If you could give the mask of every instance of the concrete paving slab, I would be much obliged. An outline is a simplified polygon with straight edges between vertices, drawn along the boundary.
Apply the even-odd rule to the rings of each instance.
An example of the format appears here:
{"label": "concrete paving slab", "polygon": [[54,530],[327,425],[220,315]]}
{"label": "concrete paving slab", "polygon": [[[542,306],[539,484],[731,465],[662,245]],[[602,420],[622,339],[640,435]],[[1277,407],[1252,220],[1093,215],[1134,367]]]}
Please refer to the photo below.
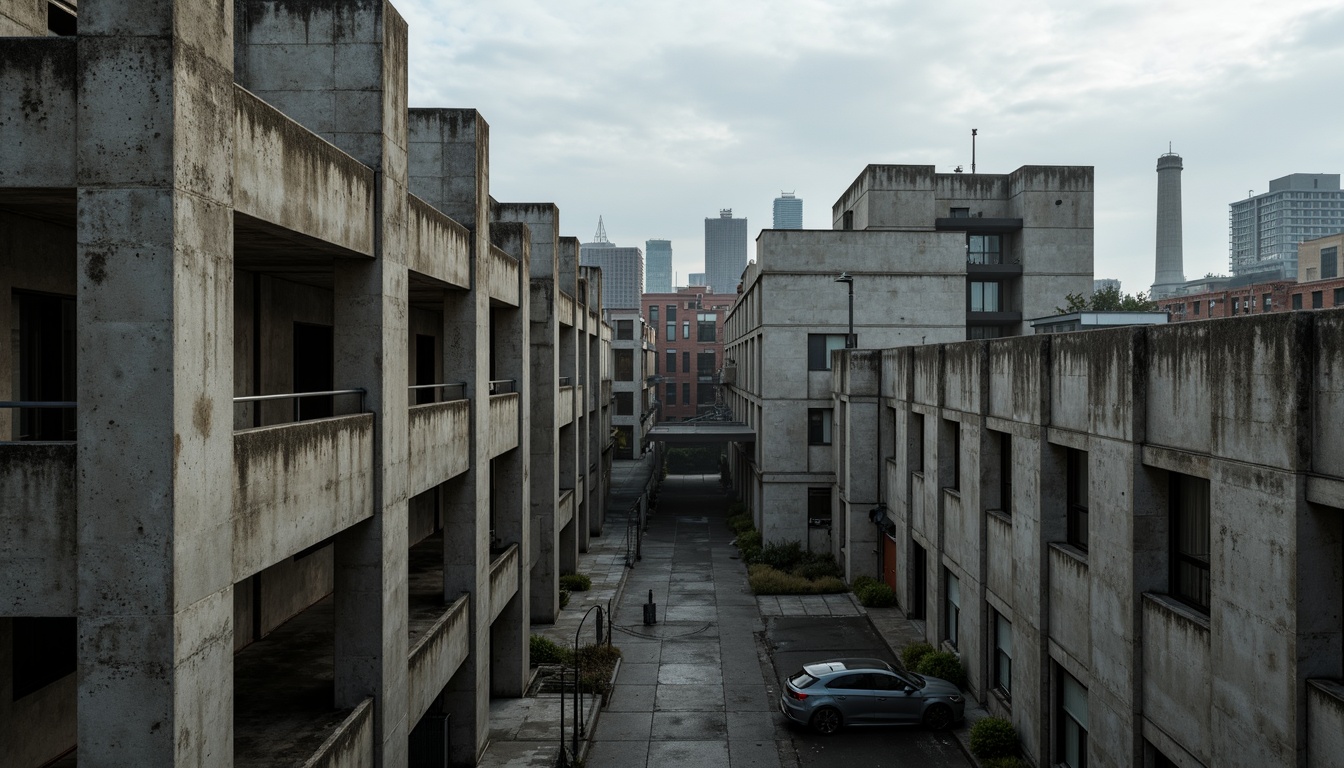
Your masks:
{"label": "concrete paving slab", "polygon": [[675,685],[708,684],[716,683],[722,679],[722,671],[717,665],[709,666],[703,664],[673,663],[664,662],[659,665],[657,677],[657,682],[661,685]]}
{"label": "concrete paving slab", "polygon": [[651,737],[651,725],[654,714],[649,712],[617,712],[609,711],[603,714],[601,722],[603,740],[612,741],[639,741],[648,742]]}
{"label": "concrete paving slab", "polygon": [[652,712],[655,708],[656,685],[635,685],[619,684],[614,686],[612,696],[607,707],[609,712]]}
{"label": "concrete paving slab", "polygon": [[724,689],[724,697],[727,709],[732,712],[768,712],[773,713],[775,710],[774,703],[776,696],[768,694],[760,685],[752,684],[725,684]]}
{"label": "concrete paving slab", "polygon": [[623,684],[646,685],[659,683],[661,664],[651,663],[627,664],[623,663],[619,673],[618,681]]}
{"label": "concrete paving slab", "polygon": [[787,739],[779,741],[744,741],[735,739],[730,741],[729,754],[729,768],[780,768],[782,764],[780,757],[780,750],[792,750],[791,745]]}
{"label": "concrete paving slab", "polygon": [[728,745],[726,741],[654,741],[649,744],[647,765],[654,766],[696,765],[701,766],[724,766],[729,764]]}
{"label": "concrete paving slab", "polygon": [[650,741],[638,742],[604,741],[593,741],[585,762],[586,768],[635,768],[652,764],[648,762]]}
{"label": "concrete paving slab", "polygon": [[690,740],[725,741],[728,736],[725,713],[721,712],[655,712],[652,716],[653,720],[651,737],[654,741],[665,740]]}
{"label": "concrete paving slab", "polygon": [[655,703],[655,711],[721,711],[725,709],[723,687],[718,684],[702,684],[690,685],[660,684],[657,688]]}

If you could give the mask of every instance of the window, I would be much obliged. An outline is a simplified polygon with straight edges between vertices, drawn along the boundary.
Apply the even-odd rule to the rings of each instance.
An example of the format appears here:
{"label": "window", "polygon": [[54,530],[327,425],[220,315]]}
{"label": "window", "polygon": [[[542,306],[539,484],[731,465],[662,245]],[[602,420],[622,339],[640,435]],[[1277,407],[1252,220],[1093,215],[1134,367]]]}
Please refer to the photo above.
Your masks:
{"label": "window", "polygon": [[974,264],[1001,264],[1001,235],[967,235],[968,262]]}
{"label": "window", "polygon": [[75,617],[15,617],[12,621],[12,699],[16,701],[49,685],[75,672],[77,665],[77,623]]}
{"label": "window", "polygon": [[666,386],[666,395],[665,399],[667,405],[676,405],[676,383],[668,383]]}
{"label": "window", "polygon": [[854,215],[852,210],[849,211],[845,211],[842,216],[842,230],[854,230]]}
{"label": "window", "polygon": [[690,322],[691,321],[687,320],[683,322],[683,339],[690,339]]}
{"label": "window", "polygon": [[676,326],[675,322],[667,322],[666,328],[665,341],[671,342],[676,340]]}
{"label": "window", "polygon": [[954,207],[950,209],[950,214],[952,218],[969,218],[970,216],[969,208],[965,207]]}
{"label": "window", "polygon": [[1068,449],[1067,460],[1067,543],[1085,552],[1088,548],[1088,453],[1074,449]]}
{"label": "window", "polygon": [[616,350],[614,353],[614,364],[615,368],[614,373],[615,379],[619,381],[634,381],[633,364],[633,350]]}
{"label": "window", "polygon": [[832,417],[833,409],[827,408],[809,408],[808,413],[808,445],[830,445],[832,441]]}
{"label": "window", "polygon": [[617,340],[631,340],[634,338],[633,329],[634,324],[632,320],[617,320],[616,325]]}
{"label": "window", "polygon": [[909,443],[911,471],[923,473],[924,469],[924,414],[911,413],[909,424]]}
{"label": "window", "polygon": [[1336,307],[1344,306],[1344,287],[1334,288],[1333,305]]}
{"label": "window", "polygon": [[1202,306],[1202,302],[1197,301],[1193,303],[1193,314],[1197,315],[1201,314]]}
{"label": "window", "polygon": [[1293,310],[1302,310],[1302,294],[1298,293],[1293,295],[1291,299],[1291,306]]}
{"label": "window", "polygon": [[659,320],[659,307],[655,305],[649,307],[649,323],[653,326],[657,327]]}
{"label": "window", "polygon": [[1002,432],[998,434],[999,446],[999,509],[1005,514],[1011,514],[1012,500],[1012,439],[1010,434]]}
{"label": "window", "polygon": [[945,618],[944,624],[945,638],[954,648],[958,646],[960,602],[959,579],[948,570],[944,569],[946,581]]}
{"label": "window", "polygon": [[1207,613],[1210,605],[1210,489],[1208,480],[1172,473],[1169,499],[1171,542],[1169,591],[1172,596]]}
{"label": "window", "polygon": [[713,405],[715,402],[715,385],[712,383],[701,383],[697,385],[697,405]]}
{"label": "window", "polygon": [[971,326],[967,328],[967,339],[971,340],[990,339],[1002,337],[1002,329],[995,326]]}
{"label": "window", "polygon": [[831,370],[831,350],[845,349],[845,334],[808,334],[808,369],[812,371],[820,371]]}
{"label": "window", "polygon": [[1311,294],[1311,307],[1314,309],[1319,309],[1323,307],[1323,291],[1313,291]]}
{"label": "window", "polygon": [[697,323],[697,341],[704,343],[714,343],[717,338],[717,328],[716,315],[713,313],[699,313]]}
{"label": "window", "polygon": [[1073,677],[1057,666],[1059,677],[1056,719],[1057,725],[1056,762],[1070,768],[1087,768],[1087,739],[1088,717],[1087,689]]}
{"label": "window", "polygon": [[715,368],[715,352],[712,350],[708,351],[702,351],[697,354],[697,373],[700,375],[711,375]]}
{"label": "window", "polygon": [[670,324],[674,325],[677,318],[676,313],[677,308],[675,304],[668,304],[666,307],[666,321]]}
{"label": "window", "polygon": [[[14,311],[17,321],[17,388],[19,401],[59,401],[72,402],[76,400],[76,361],[78,345],[75,337],[76,319],[75,300],[70,297],[14,292]],[[72,409],[25,409],[17,410],[17,439],[51,441],[74,440],[76,435],[76,412]]]}
{"label": "window", "polygon": [[960,457],[961,453],[960,446],[960,422],[943,419],[943,426],[944,438],[943,443],[949,449],[948,461],[944,462],[943,466],[950,466],[951,473],[945,487],[954,490],[960,490]]}
{"label": "window", "polygon": [[1261,308],[1262,312],[1267,312],[1271,311],[1272,301],[1272,296],[1269,292],[1262,295],[1262,301]]}
{"label": "window", "polygon": [[1011,695],[1011,680],[1013,647],[1011,622],[1001,614],[991,608],[994,636],[992,671],[993,686],[1006,695]]}
{"label": "window", "polygon": [[682,371],[688,373],[692,370],[690,363],[690,351],[683,351],[682,356]]}
{"label": "window", "polygon": [[976,312],[996,312],[1001,311],[999,287],[999,282],[989,282],[971,281],[970,286],[969,301],[969,311]]}
{"label": "window", "polygon": [[1331,246],[1333,247],[1322,248],[1320,252],[1320,278],[1325,279],[1338,277],[1338,246]]}
{"label": "window", "polygon": [[616,408],[616,415],[633,415],[633,393],[629,392],[614,392]]}
{"label": "window", "polygon": [[1235,315],[1239,314],[1240,304],[1240,298],[1232,298],[1232,305],[1231,314]]}
{"label": "window", "polygon": [[670,349],[666,351],[666,372],[670,374],[676,372],[676,366],[677,354],[676,350]]}
{"label": "window", "polygon": [[813,487],[807,489],[808,528],[828,528],[832,527],[833,513],[831,498],[831,489],[827,487]]}
{"label": "window", "polygon": [[682,383],[682,402],[687,405],[692,404],[690,389],[690,384],[687,382]]}

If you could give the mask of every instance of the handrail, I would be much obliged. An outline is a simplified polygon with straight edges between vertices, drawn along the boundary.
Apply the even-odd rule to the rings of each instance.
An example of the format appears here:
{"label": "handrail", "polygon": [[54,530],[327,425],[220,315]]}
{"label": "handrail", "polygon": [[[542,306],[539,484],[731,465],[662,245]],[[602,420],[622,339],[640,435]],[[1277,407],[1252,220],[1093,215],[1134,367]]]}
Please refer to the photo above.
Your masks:
{"label": "handrail", "polygon": [[77,407],[77,402],[73,401],[0,401],[0,408],[27,409],[50,409],[73,408]]}
{"label": "handrail", "polygon": [[558,385],[562,387],[569,386],[573,386],[573,378],[569,376],[561,376],[558,381]]}
{"label": "handrail", "polygon": [[[464,381],[451,382],[417,385],[411,385],[407,388],[413,392],[431,389],[459,388],[461,396],[454,399],[467,399],[467,388],[468,384],[465,380]],[[444,398],[445,403],[449,400],[445,393]]]}
{"label": "handrail", "polygon": [[262,395],[240,396],[233,398],[233,404],[287,400],[294,400],[294,417],[295,421],[301,421],[301,403],[303,398],[320,397],[329,397],[355,395],[359,395],[359,413],[366,412],[365,398],[367,394],[367,390],[363,388],[351,389]]}
{"label": "handrail", "polygon": [[489,394],[492,395],[504,394],[516,392],[516,380],[512,379],[506,379],[502,380],[489,380]]}

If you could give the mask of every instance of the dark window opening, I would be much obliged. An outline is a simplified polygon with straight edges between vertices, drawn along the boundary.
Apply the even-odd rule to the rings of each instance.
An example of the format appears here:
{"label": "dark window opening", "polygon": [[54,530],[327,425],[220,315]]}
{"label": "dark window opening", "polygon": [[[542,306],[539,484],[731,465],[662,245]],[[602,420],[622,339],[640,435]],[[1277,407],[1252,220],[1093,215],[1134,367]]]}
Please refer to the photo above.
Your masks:
{"label": "dark window opening", "polygon": [[1320,277],[1323,279],[1338,277],[1338,246],[1331,246],[1333,247],[1322,248],[1320,252]]}
{"label": "dark window opening", "polygon": [[831,528],[833,520],[833,514],[831,489],[827,487],[812,487],[807,490],[808,527],[813,528]]}
{"label": "dark window opening", "polygon": [[715,402],[715,385],[711,383],[707,384],[697,384],[697,405],[713,405]]}
{"label": "dark window opening", "polygon": [[958,647],[960,618],[960,600],[959,579],[948,570],[944,568],[946,584],[945,593],[944,624],[945,638],[954,648]]}
{"label": "dark window opening", "polygon": [[690,351],[683,351],[682,358],[682,368],[683,372],[688,372],[692,371],[690,361]]}
{"label": "dark window opening", "polygon": [[47,25],[49,36],[77,36],[77,16],[68,8],[56,3],[47,3]]}
{"label": "dark window opening", "polygon": [[[18,400],[32,402],[72,402],[76,400],[77,348],[74,298],[54,295],[16,292],[14,296],[19,325],[18,372]],[[18,440],[68,441],[76,439],[76,411],[70,408],[18,409]]]}
{"label": "dark window opening", "polygon": [[1070,768],[1087,768],[1088,711],[1087,690],[1081,683],[1057,666],[1059,681],[1057,688],[1056,721],[1057,725],[1056,744],[1056,763]]}
{"label": "dark window opening", "polygon": [[845,334],[808,334],[808,369],[814,371],[826,371],[831,370],[831,350],[845,349]]}
{"label": "dark window opening", "polygon": [[697,373],[700,375],[707,375],[713,373],[715,366],[715,352],[711,350],[697,353]]}
{"label": "dark window opening", "polygon": [[690,384],[689,382],[682,382],[682,403],[688,405],[692,404]]}
{"label": "dark window opening", "polygon": [[1299,294],[1293,294],[1291,298],[1291,308],[1294,310],[1301,310],[1303,307],[1302,294],[1298,293]]}
{"label": "dark window opening", "polygon": [[909,462],[912,471],[922,473],[925,468],[924,450],[925,446],[924,425],[924,414],[911,413],[909,424],[909,449],[910,453]]}
{"label": "dark window opening", "polygon": [[666,350],[666,373],[675,373],[677,369],[676,366],[677,354],[676,350]]}
{"label": "dark window opening", "polygon": [[[417,334],[415,342],[415,385],[424,385],[441,383],[438,379],[436,356],[438,346],[436,338],[431,335]],[[419,405],[436,402],[437,391],[433,388],[415,389],[414,404]]]}
{"label": "dark window opening", "polygon": [[808,445],[830,445],[832,441],[832,415],[833,409],[825,408],[809,408],[808,413]]}
{"label": "dark window opening", "polygon": [[633,320],[616,320],[616,338],[619,340],[632,340],[634,336],[634,325]]}
{"label": "dark window opening", "polygon": [[77,671],[77,620],[73,617],[17,617],[12,620],[12,697],[15,702]]}
{"label": "dark window opening", "polygon": [[634,381],[633,362],[633,354],[632,350],[616,350],[614,353],[614,372],[615,380],[620,381]]}
{"label": "dark window opening", "polygon": [[1011,695],[1011,679],[1013,646],[1012,641],[1012,630],[1011,623],[1001,614],[991,609],[993,620],[994,644],[994,651],[992,668],[993,686],[1006,695]]}
{"label": "dark window opening", "polygon": [[1011,514],[1012,510],[1012,439],[1010,433],[999,433],[999,509],[1005,514]]}
{"label": "dark window opening", "polygon": [[850,211],[845,211],[842,215],[842,230],[854,230],[854,215],[852,210]]}
{"label": "dark window opening", "polygon": [[1067,543],[1085,552],[1088,550],[1088,486],[1089,480],[1088,469],[1088,453],[1074,449],[1067,449]]}
{"label": "dark window opening", "polygon": [[617,392],[615,395],[616,415],[633,415],[633,393],[629,392]]}
{"label": "dark window opening", "polygon": [[1206,613],[1210,607],[1210,483],[1204,479],[1172,473],[1169,500],[1171,540],[1169,593],[1174,597]]}
{"label": "dark window opening", "polygon": [[[334,387],[334,355],[333,330],[331,326],[295,322],[293,329],[293,381],[295,393],[333,391]],[[295,398],[294,421],[331,417],[334,413],[333,396],[324,396]]]}
{"label": "dark window opening", "polygon": [[666,405],[677,405],[676,394],[676,383],[668,383],[666,386]]}
{"label": "dark window opening", "polygon": [[1323,307],[1323,291],[1313,291],[1311,294],[1311,307],[1314,309],[1319,309]]}

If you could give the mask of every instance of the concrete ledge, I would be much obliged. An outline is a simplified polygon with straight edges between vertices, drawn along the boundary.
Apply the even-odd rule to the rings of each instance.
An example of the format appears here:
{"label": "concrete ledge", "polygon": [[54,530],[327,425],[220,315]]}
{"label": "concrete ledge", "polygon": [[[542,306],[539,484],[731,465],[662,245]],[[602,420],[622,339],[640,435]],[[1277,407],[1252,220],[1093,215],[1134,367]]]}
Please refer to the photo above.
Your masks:
{"label": "concrete ledge", "polygon": [[574,489],[563,489],[560,494],[557,506],[556,519],[555,524],[557,528],[562,528],[568,524],[573,519],[574,513],[574,503],[575,493]]}
{"label": "concrete ledge", "polygon": [[468,655],[470,643],[470,611],[465,594],[447,608],[438,621],[421,636],[409,652],[408,669],[408,722],[417,722],[429,708]]}
{"label": "concrete ledge", "polygon": [[517,392],[490,396],[489,411],[489,438],[488,457],[493,458],[517,447],[519,442],[519,407],[520,397]]}
{"label": "concrete ledge", "polygon": [[570,296],[562,291],[558,291],[555,296],[556,300],[556,314],[562,326],[574,326],[576,322],[576,304],[574,299]]}
{"label": "concrete ledge", "polygon": [[332,735],[321,746],[315,754],[303,763],[303,768],[364,768],[375,766],[373,716],[373,697],[361,702]]}
{"label": "concrete ledge", "polygon": [[75,465],[76,442],[16,442],[0,444],[0,528],[4,533],[0,545],[0,615],[58,616],[75,614],[77,599],[77,510]]}
{"label": "concrete ledge", "polygon": [[410,269],[455,287],[470,289],[471,234],[465,227],[414,195],[408,195],[407,260]]}
{"label": "concrete ledge", "polygon": [[493,561],[490,570],[490,609],[489,622],[493,622],[500,614],[510,599],[517,593],[519,585],[519,570],[518,565],[519,549],[517,544],[511,544],[508,549]]}
{"label": "concrete ledge", "polygon": [[1307,500],[1312,503],[1333,507],[1339,509],[1344,509],[1344,480],[1316,475],[1307,476],[1306,492]]}
{"label": "concrete ledge", "polygon": [[1344,755],[1344,683],[1338,680],[1316,680],[1307,680],[1307,765],[1311,768],[1322,768],[1337,765],[1341,755]]}
{"label": "concrete ledge", "polygon": [[571,424],[574,420],[574,387],[573,385],[559,387],[557,402],[558,408],[558,426],[564,426]]}
{"label": "concrete ledge", "polygon": [[470,465],[471,444],[470,421],[470,400],[463,400],[429,404],[410,407],[408,425],[409,445],[408,496],[415,496],[466,471]]}
{"label": "concrete ledge", "polygon": [[484,274],[479,276],[477,288],[484,284],[489,297],[516,308],[520,304],[519,262],[500,248],[492,245],[484,266]]}

